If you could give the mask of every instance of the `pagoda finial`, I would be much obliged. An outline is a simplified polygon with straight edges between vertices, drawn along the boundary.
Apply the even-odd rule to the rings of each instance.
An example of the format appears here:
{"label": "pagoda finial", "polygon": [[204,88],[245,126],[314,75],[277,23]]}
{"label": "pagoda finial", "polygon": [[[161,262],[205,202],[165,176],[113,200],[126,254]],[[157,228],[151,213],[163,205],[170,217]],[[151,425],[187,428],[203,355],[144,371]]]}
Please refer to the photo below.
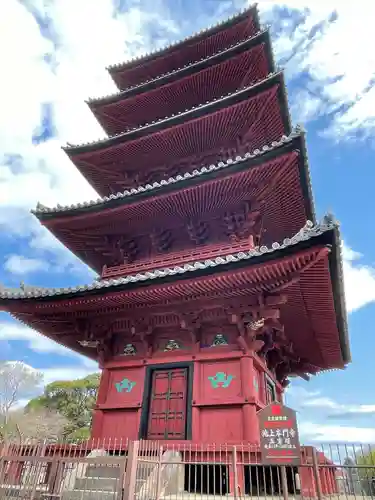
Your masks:
{"label": "pagoda finial", "polygon": [[39,202],[37,202],[36,209],[38,211],[43,210],[47,210],[45,209],[49,208]]}
{"label": "pagoda finial", "polygon": [[324,215],[322,222],[323,225],[338,225],[338,222],[334,215],[332,211],[328,211],[327,214]]}
{"label": "pagoda finial", "polygon": [[298,133],[305,133],[305,129],[303,125],[304,124],[298,123],[295,127],[295,132]]}

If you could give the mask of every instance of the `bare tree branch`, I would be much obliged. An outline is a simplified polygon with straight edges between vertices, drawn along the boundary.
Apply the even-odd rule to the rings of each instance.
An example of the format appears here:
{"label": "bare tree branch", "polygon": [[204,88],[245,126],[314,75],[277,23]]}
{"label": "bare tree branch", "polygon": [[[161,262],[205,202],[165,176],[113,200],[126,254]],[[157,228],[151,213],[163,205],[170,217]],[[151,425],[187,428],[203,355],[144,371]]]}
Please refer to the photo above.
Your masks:
{"label": "bare tree branch", "polygon": [[65,427],[68,423],[68,420],[55,411],[51,411],[47,410],[39,410],[31,411],[26,413],[22,410],[18,410],[10,412],[9,420],[4,436],[7,441],[13,441],[22,442],[27,440],[27,442],[40,441],[56,442],[63,437]]}
{"label": "bare tree branch", "polygon": [[0,365],[0,417],[6,426],[9,419],[9,413],[16,407],[20,400],[34,395],[43,380],[43,375],[35,370],[20,362],[7,362]]}

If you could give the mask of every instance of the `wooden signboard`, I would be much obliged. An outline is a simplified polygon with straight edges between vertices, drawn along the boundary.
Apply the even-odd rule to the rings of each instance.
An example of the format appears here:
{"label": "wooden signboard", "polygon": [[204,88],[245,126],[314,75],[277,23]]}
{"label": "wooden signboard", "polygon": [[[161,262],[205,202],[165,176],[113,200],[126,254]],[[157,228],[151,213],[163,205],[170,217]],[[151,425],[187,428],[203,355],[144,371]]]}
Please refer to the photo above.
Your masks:
{"label": "wooden signboard", "polygon": [[265,465],[300,465],[301,459],[299,437],[295,411],[278,403],[273,403],[262,410],[258,412],[260,435],[260,442],[262,461]]}

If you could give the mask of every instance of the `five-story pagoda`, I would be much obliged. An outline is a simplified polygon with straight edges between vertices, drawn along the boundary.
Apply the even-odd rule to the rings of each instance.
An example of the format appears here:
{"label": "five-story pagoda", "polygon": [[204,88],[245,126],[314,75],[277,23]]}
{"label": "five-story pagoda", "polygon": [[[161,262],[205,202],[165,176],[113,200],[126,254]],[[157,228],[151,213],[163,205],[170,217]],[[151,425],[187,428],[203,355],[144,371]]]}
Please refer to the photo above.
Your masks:
{"label": "five-story pagoda", "polygon": [[252,7],[232,19],[150,55],[108,69],[120,91],[114,95],[88,101],[89,106],[109,136],[103,140],[83,145],[70,145],[64,149],[79,170],[102,197],[96,201],[66,207],[48,208],[39,204],[34,214],[62,243],[101,275],[92,284],[66,289],[43,289],[23,286],[19,291],[2,289],[0,308],[57,342],[100,362],[103,372],[93,424],[93,437],[138,438],[215,443],[258,442],[257,411],[273,400],[280,400],[290,376],[307,377],[328,369],[343,368],[350,360],[343,289],[339,231],[331,217],[326,217],[321,225],[315,221],[304,135],[300,129],[291,130],[283,73],[275,70],[268,30],[261,30],[256,7]]}

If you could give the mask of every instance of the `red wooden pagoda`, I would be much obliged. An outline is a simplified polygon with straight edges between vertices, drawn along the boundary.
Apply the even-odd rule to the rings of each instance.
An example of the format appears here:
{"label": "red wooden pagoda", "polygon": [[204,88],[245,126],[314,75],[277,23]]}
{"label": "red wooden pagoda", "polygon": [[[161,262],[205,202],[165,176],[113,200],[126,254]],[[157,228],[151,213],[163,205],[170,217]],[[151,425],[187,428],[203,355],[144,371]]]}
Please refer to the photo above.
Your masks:
{"label": "red wooden pagoda", "polygon": [[283,74],[275,70],[268,30],[261,30],[255,6],[230,20],[145,57],[107,68],[119,89],[117,94],[89,101],[89,106],[109,137],[89,144],[67,146],[65,152],[102,198],[72,206],[48,208],[39,204],[34,214],[62,243],[100,274],[92,284],[70,288],[46,289],[24,286],[18,290],[2,289],[0,307],[54,341],[100,362],[103,373],[93,424],[93,436],[136,439],[187,440],[197,443],[237,443],[258,441],[257,411],[272,401],[279,400],[291,376],[309,377],[325,370],[343,368],[350,360],[343,289],[339,229],[331,217],[316,223],[303,131],[291,127]]}

